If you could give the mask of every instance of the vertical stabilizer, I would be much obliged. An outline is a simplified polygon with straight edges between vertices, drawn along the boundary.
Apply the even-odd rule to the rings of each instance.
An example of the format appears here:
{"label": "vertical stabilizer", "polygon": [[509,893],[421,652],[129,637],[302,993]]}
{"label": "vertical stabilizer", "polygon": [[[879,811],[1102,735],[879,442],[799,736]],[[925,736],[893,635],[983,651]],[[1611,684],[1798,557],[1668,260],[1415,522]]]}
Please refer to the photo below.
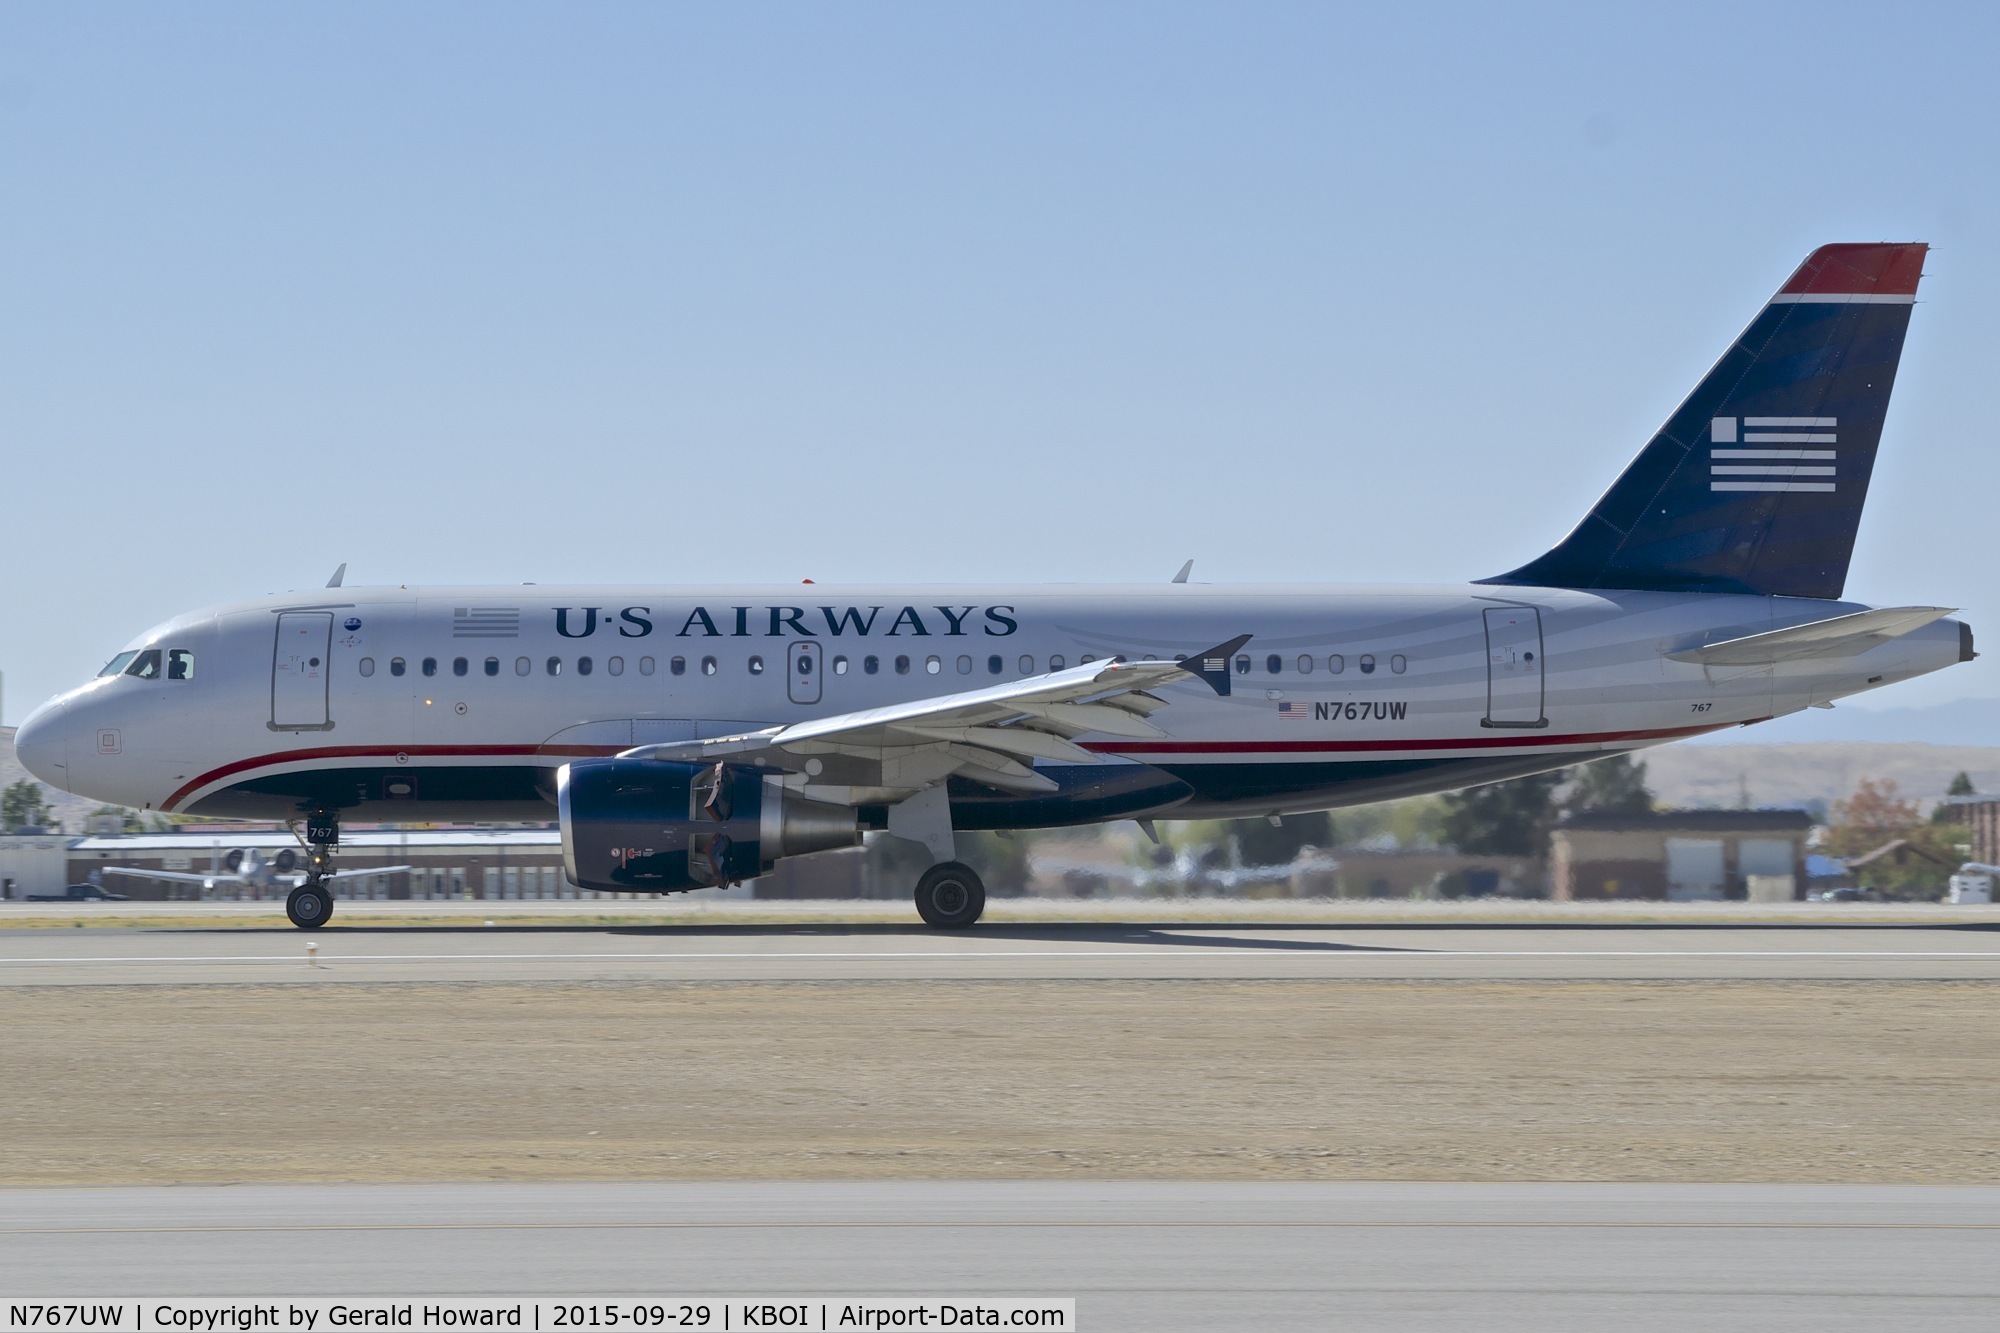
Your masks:
{"label": "vertical stabilizer", "polygon": [[1582,588],[1676,590],[1835,598],[1841,595],[1927,247],[1921,243],[1823,245],[1802,264],[1576,529],[1549,553],[1487,583]]}

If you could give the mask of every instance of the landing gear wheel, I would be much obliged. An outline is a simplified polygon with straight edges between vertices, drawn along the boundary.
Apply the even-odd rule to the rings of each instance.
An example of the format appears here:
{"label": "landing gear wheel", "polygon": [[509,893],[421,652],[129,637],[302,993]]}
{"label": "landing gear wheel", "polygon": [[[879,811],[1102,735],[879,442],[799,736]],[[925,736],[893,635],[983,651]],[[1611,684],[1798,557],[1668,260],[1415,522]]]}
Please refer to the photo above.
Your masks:
{"label": "landing gear wheel", "polygon": [[962,929],[971,927],[979,920],[985,905],[985,889],[978,875],[968,866],[953,861],[932,866],[920,879],[915,889],[915,904],[920,915],[929,926],[941,929]]}
{"label": "landing gear wheel", "polygon": [[286,900],[287,914],[293,924],[301,928],[314,929],[324,926],[333,914],[333,898],[323,885],[305,884],[292,889]]}

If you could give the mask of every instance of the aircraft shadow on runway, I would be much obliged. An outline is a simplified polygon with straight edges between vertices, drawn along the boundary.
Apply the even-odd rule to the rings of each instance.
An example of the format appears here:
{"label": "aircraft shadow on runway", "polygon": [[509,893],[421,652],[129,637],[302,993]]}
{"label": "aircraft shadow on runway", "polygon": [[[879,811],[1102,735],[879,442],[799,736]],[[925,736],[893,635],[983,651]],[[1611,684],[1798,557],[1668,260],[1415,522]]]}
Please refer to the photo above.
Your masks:
{"label": "aircraft shadow on runway", "polygon": [[[664,922],[657,924],[410,924],[373,923],[344,927],[337,921],[315,933],[400,936],[486,934],[507,937],[560,935],[614,938],[736,938],[761,941],[779,937],[834,939],[861,937],[958,938],[979,942],[1012,941],[1042,943],[1323,952],[1425,953],[1433,950],[1420,946],[1261,937],[1326,931],[1430,933],[1456,931],[1503,932],[1595,932],[1698,933],[1751,930],[1797,933],[1863,930],[1871,932],[2000,932],[2000,922],[1921,923],[1905,922],[1502,922],[1413,921],[1393,922],[1082,922],[1006,923],[979,926],[957,936],[944,936],[920,923],[732,923]],[[162,934],[261,934],[295,936],[298,930],[288,925],[273,927],[176,927],[157,931]]]}

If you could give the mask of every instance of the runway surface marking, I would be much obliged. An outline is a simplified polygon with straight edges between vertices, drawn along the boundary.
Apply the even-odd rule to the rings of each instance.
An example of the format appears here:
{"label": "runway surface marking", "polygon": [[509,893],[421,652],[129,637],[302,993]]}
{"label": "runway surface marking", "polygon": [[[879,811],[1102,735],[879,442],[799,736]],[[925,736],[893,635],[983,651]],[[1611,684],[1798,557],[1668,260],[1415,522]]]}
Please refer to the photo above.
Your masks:
{"label": "runway surface marking", "polygon": [[[1844,950],[1461,950],[1333,945],[1320,947],[1210,946],[1198,949],[880,951],[653,952],[462,953],[442,954],[367,953],[320,955],[320,965],[336,962],[562,961],[700,960],[929,959],[998,960],[1029,958],[1161,958],[1187,960],[1245,955],[1261,958],[1421,959],[1432,958],[1879,958],[2000,960],[2000,950],[1922,951]],[[274,955],[152,955],[0,957],[1,964],[299,962],[303,955],[297,952]]]}
{"label": "runway surface marking", "polygon": [[1280,1221],[1132,1220],[972,1221],[940,1220],[932,1221],[712,1222],[603,1222],[319,1224],[21,1228],[0,1228],[0,1236],[406,1232],[467,1232],[619,1230],[746,1231],[916,1229],[1383,1229],[1623,1230],[1878,1231],[2000,1231],[2000,1223],[1811,1222],[1448,1221]]}

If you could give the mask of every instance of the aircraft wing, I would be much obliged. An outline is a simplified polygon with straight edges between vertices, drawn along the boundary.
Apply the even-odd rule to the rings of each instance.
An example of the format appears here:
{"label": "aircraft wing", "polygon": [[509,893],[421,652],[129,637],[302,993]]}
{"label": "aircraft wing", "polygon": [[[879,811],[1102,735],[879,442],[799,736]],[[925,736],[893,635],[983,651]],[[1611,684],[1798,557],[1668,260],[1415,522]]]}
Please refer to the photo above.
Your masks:
{"label": "aircraft wing", "polygon": [[1074,743],[1076,737],[1091,734],[1150,739],[1166,735],[1146,718],[1167,704],[1148,690],[1187,679],[1202,679],[1220,694],[1228,694],[1230,657],[1252,637],[1246,634],[1181,660],[1107,661],[1076,666],[994,686],[701,741],[649,745],[626,751],[621,757],[703,763],[734,759],[796,769],[814,755],[837,755],[879,763],[881,785],[894,788],[925,787],[955,773],[1013,791],[1054,791],[1057,785],[1031,768],[1034,758],[1076,763],[1096,763],[1099,757]]}
{"label": "aircraft wing", "polygon": [[219,883],[238,882],[241,876],[227,872],[207,874],[138,869],[134,868],[105,866],[102,873],[161,881],[199,884],[209,888]]}
{"label": "aircraft wing", "polygon": [[1954,608],[1905,607],[1875,609],[1714,643],[1667,654],[1670,659],[1709,666],[1769,664],[1800,659],[1852,656],[1911,633],[1953,612]]}
{"label": "aircraft wing", "polygon": [[[411,871],[413,867],[406,865],[357,869],[339,870],[325,876],[326,881],[386,875]],[[275,877],[289,880],[296,886],[304,882],[307,877],[303,874],[297,872]]]}

